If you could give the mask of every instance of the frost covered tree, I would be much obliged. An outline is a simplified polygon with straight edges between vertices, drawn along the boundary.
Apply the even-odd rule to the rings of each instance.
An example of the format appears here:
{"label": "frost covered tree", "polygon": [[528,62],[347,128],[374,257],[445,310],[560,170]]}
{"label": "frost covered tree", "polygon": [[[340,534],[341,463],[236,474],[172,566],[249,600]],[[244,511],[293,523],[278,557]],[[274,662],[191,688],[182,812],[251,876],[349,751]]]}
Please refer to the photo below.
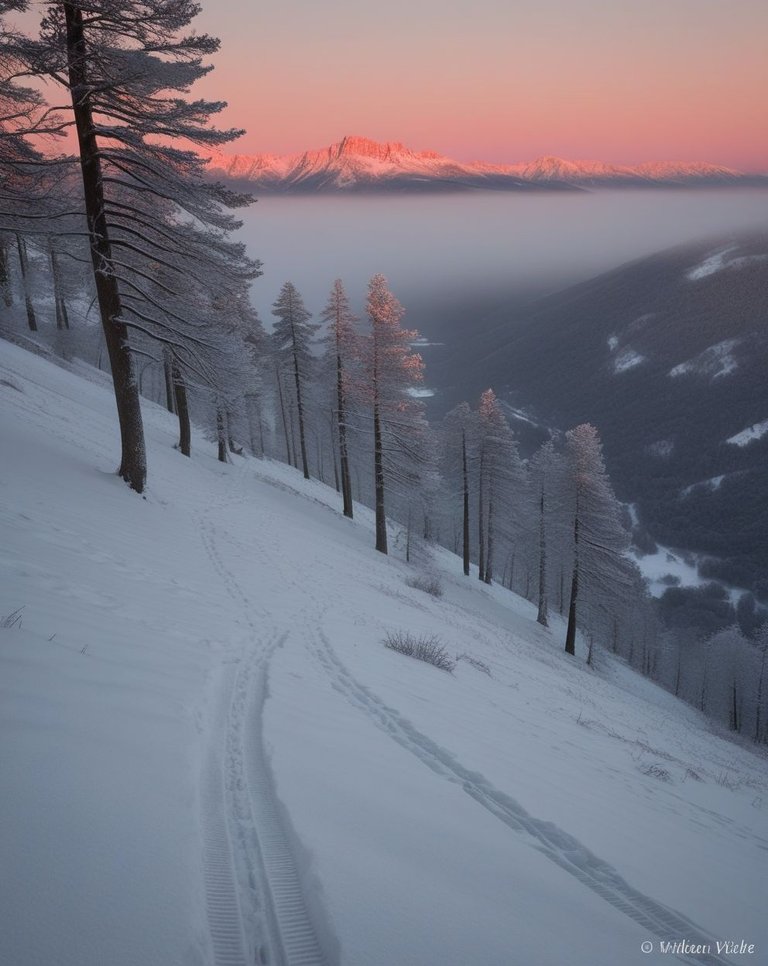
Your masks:
{"label": "frost covered tree", "polygon": [[[65,177],[66,158],[58,157],[43,158],[40,145],[51,146],[51,138],[63,134],[64,124],[57,110],[49,110],[40,91],[23,85],[20,80],[28,73],[22,53],[26,39],[11,29],[6,20],[8,14],[26,11],[29,5],[25,0],[0,0],[0,170],[0,287],[4,304],[9,308],[13,303],[11,269],[12,253],[16,256],[28,327],[32,331],[38,331],[37,318],[32,298],[30,240],[54,233],[53,221],[64,216],[60,187]],[[42,240],[41,250],[49,250],[50,244]],[[57,303],[57,316],[61,306]]]}
{"label": "frost covered tree", "polygon": [[478,524],[478,577],[486,583],[492,583],[497,545],[502,539],[511,540],[515,530],[516,517],[522,504],[523,471],[513,434],[494,391],[490,388],[482,394],[475,418],[475,460],[477,484]]}
{"label": "frost covered tree", "polygon": [[[151,214],[154,199],[167,201],[192,219],[225,232],[234,225],[220,209],[238,205],[243,200],[206,180],[203,162],[191,148],[222,144],[240,132],[214,130],[208,122],[225,105],[185,97],[191,86],[211,69],[201,61],[218,49],[218,40],[186,30],[200,7],[190,0],[46,0],[39,40],[19,43],[16,50],[30,72],[53,80],[68,92],[77,142],[91,255],[100,315],[111,366],[121,435],[120,474],[133,489],[142,492],[146,478],[146,460],[137,375],[129,330],[158,330],[166,317],[164,301],[153,300],[148,280],[126,257],[126,253],[163,265],[170,247],[183,242],[182,232],[167,238]],[[155,303],[148,323],[146,306]]]}
{"label": "frost covered tree", "polygon": [[442,440],[443,444],[442,460],[443,476],[451,494],[458,494],[460,498],[461,528],[461,552],[464,576],[469,576],[471,556],[470,519],[470,463],[471,459],[470,444],[473,428],[473,416],[469,405],[464,401],[448,413],[443,422]]}
{"label": "frost covered tree", "polygon": [[353,518],[352,490],[348,444],[349,436],[349,411],[354,390],[353,381],[356,371],[359,352],[359,339],[356,328],[357,319],[351,312],[348,298],[341,280],[337,279],[334,283],[327,303],[320,317],[329,327],[329,334],[326,340],[328,355],[332,362],[335,388],[335,418],[339,455],[340,485],[344,515]]}
{"label": "frost covered tree", "polygon": [[595,426],[583,424],[566,433],[566,495],[572,522],[572,569],[565,651],[570,654],[575,654],[578,605],[581,598],[589,595],[592,605],[599,601],[610,601],[626,578],[626,570],[622,556],[628,545],[628,536],[621,522],[620,508],[605,469],[601,443]]}
{"label": "frost covered tree", "polygon": [[391,482],[397,481],[406,487],[419,458],[419,438],[424,429],[423,408],[408,392],[423,379],[423,363],[420,355],[409,350],[418,333],[401,328],[401,320],[405,310],[389,290],[385,276],[377,274],[370,280],[366,305],[371,331],[364,354],[365,390],[372,414],[373,429],[376,550],[388,553],[385,498],[388,469]]}
{"label": "frost covered tree", "polygon": [[555,449],[554,442],[550,440],[543,444],[530,460],[528,468],[536,522],[538,558],[537,622],[547,628],[549,620],[549,565],[551,544],[556,542],[559,501],[559,495],[562,491],[562,460]]}
{"label": "frost covered tree", "polygon": [[301,461],[304,478],[310,479],[306,439],[306,416],[303,398],[305,383],[309,380],[312,363],[312,340],[320,325],[310,322],[312,316],[305,307],[302,297],[294,285],[289,280],[282,287],[278,297],[273,306],[272,313],[278,319],[273,328],[273,339],[277,358],[282,367],[291,373],[298,426]]}

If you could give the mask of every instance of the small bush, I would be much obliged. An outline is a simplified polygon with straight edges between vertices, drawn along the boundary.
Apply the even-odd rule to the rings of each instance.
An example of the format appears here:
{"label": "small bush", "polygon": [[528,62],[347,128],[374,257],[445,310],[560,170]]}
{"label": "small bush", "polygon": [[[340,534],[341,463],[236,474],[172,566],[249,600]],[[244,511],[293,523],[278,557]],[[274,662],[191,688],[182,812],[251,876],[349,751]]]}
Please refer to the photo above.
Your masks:
{"label": "small bush", "polygon": [[456,662],[465,661],[479,671],[491,677],[492,676],[490,668],[485,662],[467,653],[456,654]]}
{"label": "small bush", "polygon": [[22,613],[24,605],[13,612],[4,617],[0,618],[0,628],[4,628],[8,629],[13,628],[21,628],[22,622]]}
{"label": "small bush", "polygon": [[670,782],[672,779],[669,771],[661,766],[657,763],[650,763],[640,767],[642,773],[650,777],[654,777],[658,780],[666,782]]}
{"label": "small bush", "polygon": [[424,635],[417,637],[407,632],[400,631],[388,633],[384,640],[385,646],[402,654],[431,664],[440,669],[450,672],[454,670],[456,663],[450,656],[438,637]]}
{"label": "small bush", "polygon": [[715,779],[716,783],[722,787],[724,787],[732,791],[736,791],[740,787],[742,783],[737,777],[733,777],[727,772],[721,772]]}
{"label": "small bush", "polygon": [[422,575],[409,578],[406,582],[408,586],[422,591],[436,598],[442,597],[443,589],[438,577]]}

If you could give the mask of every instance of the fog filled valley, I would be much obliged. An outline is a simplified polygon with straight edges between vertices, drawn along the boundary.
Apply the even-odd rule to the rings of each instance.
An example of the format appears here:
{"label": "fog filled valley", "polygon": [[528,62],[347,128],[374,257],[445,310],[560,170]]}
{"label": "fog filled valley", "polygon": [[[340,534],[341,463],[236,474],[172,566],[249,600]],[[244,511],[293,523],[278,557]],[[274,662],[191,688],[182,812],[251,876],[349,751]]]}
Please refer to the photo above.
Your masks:
{"label": "fog filled valley", "polygon": [[[547,154],[516,164],[456,161],[454,155],[353,134],[320,149],[231,154],[242,132],[223,96],[228,85],[266,120],[295,63],[274,64],[264,96],[255,78],[274,41],[261,22],[282,13],[279,5],[259,9],[256,44],[239,3],[215,11],[215,25],[248,38],[248,51],[224,62],[222,89],[207,85],[218,41],[195,25],[199,4],[161,0],[0,0],[0,869],[1,966],[608,966],[723,966],[767,961],[765,893],[768,820],[768,175],[719,160],[635,162],[607,142],[608,161],[571,161]],[[306,8],[295,64],[335,39],[337,9]],[[375,41],[403,33],[393,4],[376,14]],[[324,103],[331,58],[309,85]],[[273,48],[299,36],[292,18]],[[355,4],[355,30],[369,13]]]}
{"label": "fog filled valley", "polygon": [[640,257],[677,245],[757,230],[768,222],[768,189],[731,188],[643,189],[529,193],[471,192],[434,195],[403,194],[339,196],[266,195],[240,214],[244,224],[240,236],[263,263],[264,275],[253,287],[252,300],[266,322],[283,281],[292,280],[313,312],[323,307],[332,279],[342,277],[357,311],[362,310],[367,279],[381,271],[408,312],[408,325],[437,340],[445,334],[446,317],[462,336],[471,337],[474,321],[510,300],[525,300],[559,290]]}

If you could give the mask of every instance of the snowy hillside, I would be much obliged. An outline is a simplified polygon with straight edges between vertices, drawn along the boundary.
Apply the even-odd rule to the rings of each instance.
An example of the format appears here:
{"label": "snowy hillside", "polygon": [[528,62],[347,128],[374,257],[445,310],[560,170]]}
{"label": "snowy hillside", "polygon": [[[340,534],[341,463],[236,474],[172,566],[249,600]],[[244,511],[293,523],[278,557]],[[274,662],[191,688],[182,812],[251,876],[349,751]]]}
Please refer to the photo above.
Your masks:
{"label": "snowy hillside", "polygon": [[767,183],[767,178],[746,175],[722,166],[698,162],[662,162],[631,166],[613,165],[598,161],[573,161],[544,156],[533,161],[510,164],[493,164],[485,162],[458,162],[432,151],[415,151],[398,142],[378,142],[359,136],[348,136],[328,147],[285,156],[269,154],[247,155],[217,152],[211,157],[210,168],[214,173],[248,183],[259,191],[282,191],[383,189],[478,188],[519,190],[536,187],[632,186]]}
{"label": "snowy hillside", "polygon": [[[142,498],[113,475],[118,451],[113,397],[103,375],[80,364],[69,371],[0,341],[0,512],[2,519],[0,618],[24,608],[0,633],[0,868],[0,962],[14,966],[239,966],[258,964],[378,966],[611,966],[619,964],[766,962],[768,931],[764,908],[768,841],[768,780],[765,757],[712,733],[700,715],[600,651],[594,670],[562,653],[563,626],[542,629],[529,602],[462,576],[460,560],[440,550],[433,564],[444,589],[440,599],[407,585],[418,571],[373,550],[373,522],[363,507],[354,522],[342,517],[336,492],[280,464],[236,457],[233,466],[216,463],[213,445],[195,436],[192,461],[175,451],[175,419],[146,402],[150,482]],[[458,664],[450,673],[384,648],[384,636],[399,631],[438,636]],[[671,956],[661,944],[686,941],[709,951]],[[743,940],[753,952],[728,957],[722,943]]]}

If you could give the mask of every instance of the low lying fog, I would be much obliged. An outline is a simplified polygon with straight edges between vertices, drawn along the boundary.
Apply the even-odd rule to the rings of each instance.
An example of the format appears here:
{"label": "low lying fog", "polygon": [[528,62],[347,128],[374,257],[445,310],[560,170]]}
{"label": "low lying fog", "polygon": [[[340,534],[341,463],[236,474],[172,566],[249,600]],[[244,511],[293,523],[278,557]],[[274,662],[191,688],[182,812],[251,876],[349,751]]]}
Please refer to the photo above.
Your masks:
{"label": "low lying fog", "polygon": [[768,189],[689,189],[539,193],[535,194],[487,193],[420,195],[264,197],[245,212],[242,235],[251,254],[264,262],[264,275],[253,286],[253,299],[265,323],[271,323],[271,305],[284,281],[291,280],[300,289],[310,312],[320,313],[334,278],[341,277],[358,311],[362,309],[368,277],[382,271],[406,309],[467,301],[476,296],[485,308],[515,297],[542,294],[605,271],[622,263],[680,243],[768,226]]}

